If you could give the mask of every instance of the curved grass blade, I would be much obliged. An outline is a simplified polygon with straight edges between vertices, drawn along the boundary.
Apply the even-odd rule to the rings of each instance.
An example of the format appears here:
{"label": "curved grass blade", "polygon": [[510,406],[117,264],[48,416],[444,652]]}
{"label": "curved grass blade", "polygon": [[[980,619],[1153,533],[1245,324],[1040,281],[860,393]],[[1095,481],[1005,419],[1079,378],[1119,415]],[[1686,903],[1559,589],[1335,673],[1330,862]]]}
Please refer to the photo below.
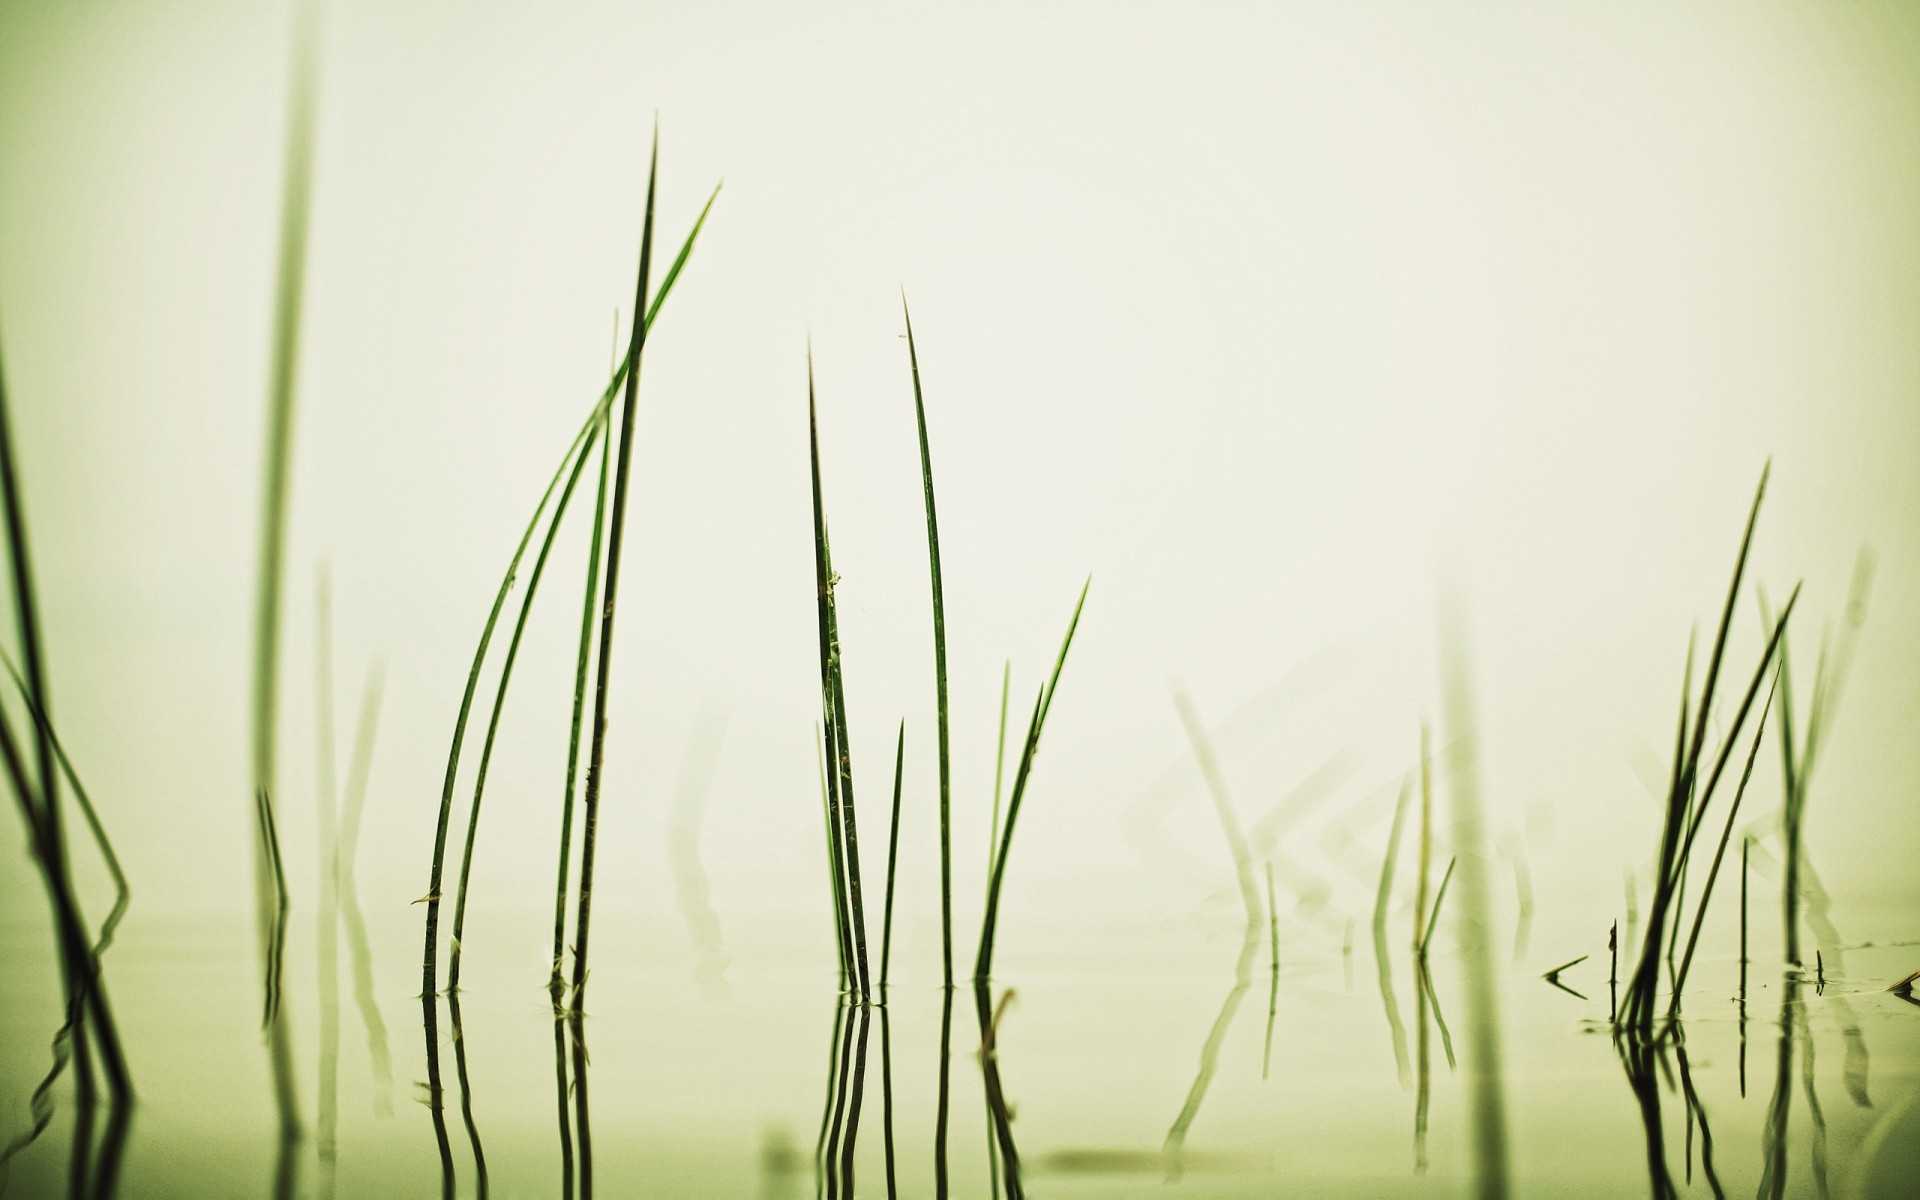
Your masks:
{"label": "curved grass blade", "polygon": [[556,540],[567,507],[602,429],[596,426],[574,461],[533,565],[515,624],[508,642],[479,757],[458,878],[451,935],[448,974],[448,991],[457,990],[464,939],[464,918],[475,845],[490,763],[517,656],[543,574]]}
{"label": "curved grass blade", "polygon": [[1022,754],[1009,798],[1005,823],[989,884],[981,938],[975,965],[975,983],[987,980],[990,976],[1001,890],[1018,814],[1032,770],[1045,720],[1071,645],[1090,585],[1089,577],[1080,594],[1049,680],[1040,693],[1031,717]]}
{"label": "curved grass blade", "polygon": [[[935,658],[936,708],[938,750],[943,960],[943,981],[949,987],[953,982],[949,702],[943,591],[934,487],[920,370],[910,315],[903,291],[902,303],[910,360],[927,526]],[[996,778],[995,803],[997,819],[999,785]]]}
{"label": "curved grass blade", "polygon": [[600,438],[599,468],[577,647],[576,662],[556,878],[552,964],[548,987],[554,1004],[558,1008],[565,985],[564,965],[566,913],[581,733],[587,693],[587,677],[593,643],[595,611],[602,554],[610,460],[605,437]]}

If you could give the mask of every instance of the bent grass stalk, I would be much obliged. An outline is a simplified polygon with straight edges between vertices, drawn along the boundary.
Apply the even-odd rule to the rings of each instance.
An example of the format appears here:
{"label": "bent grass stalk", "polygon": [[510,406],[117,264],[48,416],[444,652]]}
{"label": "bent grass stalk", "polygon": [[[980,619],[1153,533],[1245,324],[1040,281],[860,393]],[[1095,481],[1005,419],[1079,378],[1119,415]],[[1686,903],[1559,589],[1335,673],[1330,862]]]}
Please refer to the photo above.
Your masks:
{"label": "bent grass stalk", "polygon": [[1090,576],[1077,601],[1050,678],[1037,699],[1008,801],[1005,824],[989,882],[981,938],[976,958],[974,981],[978,984],[990,978],[1001,892],[1018,814],[1033,767],[1045,721],[1090,587]]}
{"label": "bent grass stalk", "polygon": [[[422,900],[427,906],[422,972],[424,996],[437,990],[438,923],[447,836],[459,761],[479,679],[494,632],[524,557],[556,492],[577,460],[606,428],[614,399],[628,381],[637,360],[637,348],[657,317],[692,251],[720,190],[716,186],[693,225],[649,305],[635,307],[646,315],[635,327],[632,347],[617,365],[610,380],[561,459],[531,515],[497,591],[473,656],[457,717],[442,788],[428,890]],[[644,247],[650,247],[651,207],[643,231]],[[556,524],[565,514],[558,505],[550,518]],[[581,976],[576,946],[576,986]],[[589,780],[589,791],[595,787],[591,774]]]}
{"label": "bent grass stalk", "polygon": [[486,783],[516,659],[538,593],[538,589],[561,526],[560,516],[567,508],[589,457],[605,430],[603,425],[594,427],[574,460],[555,506],[555,519],[549,523],[533,565],[506,649],[479,756],[458,877],[451,935],[447,987],[450,992],[457,990],[463,946],[464,921],[471,871]]}

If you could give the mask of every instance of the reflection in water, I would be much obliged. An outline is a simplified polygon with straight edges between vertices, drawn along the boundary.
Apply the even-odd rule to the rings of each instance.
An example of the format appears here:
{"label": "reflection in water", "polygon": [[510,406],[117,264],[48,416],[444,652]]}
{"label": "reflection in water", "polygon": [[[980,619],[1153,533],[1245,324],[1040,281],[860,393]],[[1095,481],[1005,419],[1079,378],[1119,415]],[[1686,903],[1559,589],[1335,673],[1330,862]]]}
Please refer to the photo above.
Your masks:
{"label": "reflection in water", "polygon": [[976,1009],[981,1031],[981,1039],[978,1053],[983,1075],[985,1094],[1003,1174],[1005,1193],[1008,1200],[1023,1200],[1020,1161],[1011,1130],[1011,1113],[1006,1103],[999,1073],[997,1051],[997,1030],[1014,995],[1011,989],[1004,992],[997,1008],[992,1007],[987,980],[978,980],[975,984]]}
{"label": "reflection in water", "polygon": [[1672,1200],[1677,1194],[1673,1180],[1667,1165],[1664,1128],[1661,1112],[1657,1069],[1658,1050],[1654,1041],[1627,1035],[1616,1039],[1616,1048],[1629,1083],[1640,1109],[1645,1135],[1647,1166],[1652,1200]]}
{"label": "reflection in water", "polygon": [[955,987],[949,983],[943,989],[934,1147],[935,1189],[936,1200],[947,1200],[949,1187],[947,1153],[952,1018]]}
{"label": "reflection in water", "polygon": [[1762,1158],[1763,1167],[1758,1196],[1766,1200],[1779,1200],[1785,1193],[1787,1170],[1787,1142],[1791,1095],[1793,1048],[1796,1026],[1796,1014],[1801,1006],[1799,995],[1800,982],[1796,972],[1790,969],[1785,974],[1780,1021],[1776,1081],[1763,1134]]}
{"label": "reflection in water", "polygon": [[1387,939],[1387,917],[1397,855],[1413,784],[1410,778],[1403,783],[1396,804],[1380,878],[1372,924],[1372,933],[1379,988],[1389,1027],[1400,1086],[1404,1089],[1409,1084],[1409,1064],[1405,1030],[1398,1010],[1392,982],[1392,971]]}
{"label": "reflection in water", "polygon": [[860,1117],[862,1111],[871,1007],[850,1003],[844,995],[836,1001],[834,1026],[830,1048],[828,1087],[822,1115],[822,1129],[815,1148],[815,1194],[833,1198],[854,1196],[855,1158]]}
{"label": "reflection in water", "polygon": [[573,1067],[572,1085],[575,1103],[575,1128],[578,1162],[579,1194],[582,1200],[592,1200],[594,1180],[588,1080],[588,1053],[584,1031],[583,1016],[577,1008],[570,1008],[567,1017]]}
{"label": "reflection in water", "polygon": [[829,1136],[835,1114],[835,1102],[839,1092],[841,1077],[840,1064],[840,1050],[847,1011],[843,992],[835,999],[834,1020],[830,1037],[826,1079],[826,1088],[819,1131],[814,1150],[815,1197],[824,1196],[828,1185],[827,1168],[830,1141]]}
{"label": "reflection in water", "polygon": [[563,1002],[565,985],[556,976],[550,983],[549,992],[553,1008],[554,1063],[558,1133],[561,1155],[561,1195],[564,1200],[572,1200],[574,1193],[574,1144],[569,1113],[569,1083],[566,1009]]}
{"label": "reflection in water", "polygon": [[1676,1038],[1672,1047],[1689,1119],[1688,1134],[1687,1179],[1691,1184],[1692,1146],[1693,1129],[1698,1128],[1700,1143],[1700,1156],[1703,1172],[1717,1200],[1724,1200],[1725,1193],[1716,1173],[1713,1160],[1713,1138],[1705,1109],[1693,1084],[1687,1055],[1683,1043]]}
{"label": "reflection in water", "polygon": [[694,977],[704,997],[723,998],[729,991],[725,975],[729,960],[718,915],[710,901],[710,885],[699,854],[699,830],[702,811],[718,761],[725,724],[724,714],[708,713],[699,718],[689,742],[674,794],[673,811],[667,835],[669,860],[674,881],[677,904],[698,954]]}
{"label": "reflection in water", "polygon": [[1163,1147],[1168,1160],[1169,1181],[1179,1178],[1180,1158],[1190,1126],[1196,1117],[1217,1069],[1220,1050],[1242,999],[1251,984],[1251,967],[1259,945],[1259,924],[1251,920],[1247,923],[1235,969],[1234,982],[1226,996],[1202,1047],[1199,1068],[1181,1109],[1167,1135]]}
{"label": "reflection in water", "polygon": [[887,1194],[890,1200],[897,1194],[893,1108],[892,1069],[890,1026],[890,1009],[884,1005],[879,1008],[882,1049],[883,1116],[883,1129]]}
{"label": "reflection in water", "polygon": [[428,1076],[424,1101],[430,1112],[442,1166],[442,1200],[452,1200],[456,1193],[454,1162],[444,1116],[444,1094],[439,1057],[438,1008],[437,997],[430,992],[421,995],[423,1035]]}
{"label": "reflection in water", "polygon": [[474,1157],[477,1195],[483,1200],[489,1195],[488,1172],[481,1140],[473,1115],[471,1089],[469,1080],[465,1036],[462,1024],[457,990],[450,990],[447,996],[462,1118]]}

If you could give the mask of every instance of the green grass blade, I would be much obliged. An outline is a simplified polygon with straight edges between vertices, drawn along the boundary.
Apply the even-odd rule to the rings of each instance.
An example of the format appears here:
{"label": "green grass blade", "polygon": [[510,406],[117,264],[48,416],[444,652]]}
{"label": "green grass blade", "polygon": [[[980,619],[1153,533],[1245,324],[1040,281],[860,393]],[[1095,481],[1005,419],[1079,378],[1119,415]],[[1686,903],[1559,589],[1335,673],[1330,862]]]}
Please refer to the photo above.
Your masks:
{"label": "green grass blade", "polygon": [[477,766],[456,891],[448,971],[448,990],[457,990],[464,939],[464,919],[475,846],[490,764],[517,656],[537,595],[538,589],[570,501],[596,441],[597,429],[575,460],[557,502],[529,576],[516,621],[507,644]]}
{"label": "green grass blade", "polygon": [[[951,803],[949,703],[943,590],[934,487],[922,386],[916,344],[904,292],[902,303],[910,359],[927,527],[935,657],[936,708],[938,750],[943,959],[944,983],[950,987],[953,981],[951,842]],[[999,787],[996,779],[996,825]]]}
{"label": "green grass blade", "polygon": [[896,750],[896,760],[889,836],[880,979],[880,990],[884,998],[890,975],[891,932],[893,921],[898,842],[903,779],[905,719],[900,724]]}
{"label": "green grass blade", "polygon": [[1008,802],[1005,825],[1001,833],[1000,846],[989,882],[981,939],[975,962],[975,983],[983,982],[990,977],[1000,897],[1017,818],[1031,774],[1047,714],[1073,640],[1090,586],[1090,577],[1078,598],[1051,675],[1036,701]]}
{"label": "green grass blade", "polygon": [[566,912],[581,732],[585,710],[588,674],[594,635],[594,620],[602,553],[610,461],[607,438],[600,439],[599,469],[577,646],[576,661],[556,877],[552,963],[549,988],[555,1007],[559,1005],[564,983]]}
{"label": "green grass blade", "polygon": [[[649,321],[634,322],[620,426],[619,454],[615,471],[597,659],[594,716],[583,811],[584,824],[578,893],[572,1011],[582,1013],[588,965],[592,891],[600,791],[602,786],[606,725],[606,709],[631,463],[633,427],[636,418],[638,382]],[[656,130],[650,161],[634,312],[647,312],[655,214],[658,139]]]}
{"label": "green grass blade", "polygon": [[818,626],[830,805],[838,825],[836,836],[845,897],[841,920],[853,952],[854,982],[863,1003],[870,994],[850,747],[835,593],[838,578],[833,570],[821,482],[816,394],[809,350],[808,379],[809,446],[813,504]]}

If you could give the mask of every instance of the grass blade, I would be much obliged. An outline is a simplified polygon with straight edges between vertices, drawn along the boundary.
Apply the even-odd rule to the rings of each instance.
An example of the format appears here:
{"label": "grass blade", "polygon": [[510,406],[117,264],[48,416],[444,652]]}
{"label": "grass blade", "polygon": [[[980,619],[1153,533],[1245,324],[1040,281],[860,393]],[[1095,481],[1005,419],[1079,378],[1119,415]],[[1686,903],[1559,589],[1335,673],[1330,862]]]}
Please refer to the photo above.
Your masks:
{"label": "grass blade", "polygon": [[[949,704],[943,591],[934,487],[921,378],[911,320],[903,292],[902,303],[910,359],[927,526],[934,638],[938,759],[942,913],[943,979],[949,988],[953,983]],[[997,824],[999,785],[996,777],[995,806]],[[1004,688],[1002,729],[1004,737]]]}
{"label": "grass blade", "polygon": [[1031,773],[1045,721],[1090,588],[1090,577],[1078,598],[1051,675],[1036,702],[1008,802],[1005,826],[1001,833],[1000,846],[990,878],[981,938],[975,965],[975,983],[979,984],[990,978],[1000,896],[1016,821]]}

